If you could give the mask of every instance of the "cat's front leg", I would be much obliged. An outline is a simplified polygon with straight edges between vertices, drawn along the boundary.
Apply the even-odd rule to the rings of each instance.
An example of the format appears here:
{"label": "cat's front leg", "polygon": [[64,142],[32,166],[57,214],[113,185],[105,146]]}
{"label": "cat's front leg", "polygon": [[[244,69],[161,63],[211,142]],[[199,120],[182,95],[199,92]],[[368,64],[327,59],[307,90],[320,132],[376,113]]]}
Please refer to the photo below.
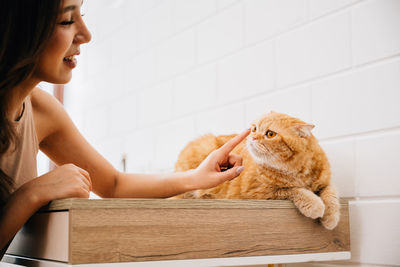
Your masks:
{"label": "cat's front leg", "polygon": [[321,198],[316,195],[311,191],[304,188],[284,188],[275,190],[276,198],[281,199],[288,199],[292,200],[294,204],[299,210],[302,214],[313,219],[315,219],[324,216],[325,206]]}
{"label": "cat's front leg", "polygon": [[325,228],[326,228],[330,230],[334,229],[337,225],[339,221],[340,217],[340,205],[336,190],[332,185],[330,185],[322,189],[320,193],[320,197],[324,203],[326,207],[325,212],[322,218],[321,217],[321,222]]}

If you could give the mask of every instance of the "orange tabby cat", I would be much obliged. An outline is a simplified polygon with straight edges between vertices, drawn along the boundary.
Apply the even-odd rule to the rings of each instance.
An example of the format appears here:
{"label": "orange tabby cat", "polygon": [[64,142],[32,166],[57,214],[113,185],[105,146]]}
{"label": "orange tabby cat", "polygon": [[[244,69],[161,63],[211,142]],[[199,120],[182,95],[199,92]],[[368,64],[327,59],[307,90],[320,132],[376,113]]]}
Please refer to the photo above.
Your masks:
{"label": "orange tabby cat", "polygon": [[[235,180],[225,182],[211,189],[191,191],[173,198],[205,198],[228,199],[288,199],[292,200],[301,213],[313,219],[319,218],[326,229],[334,229],[339,221],[340,213],[340,206],[335,189],[330,183],[330,165],[324,152],[311,132],[314,126],[284,114],[271,112],[252,125],[252,130],[246,141],[239,144],[231,153],[242,155],[244,170]],[[181,152],[175,167],[175,171],[183,171],[196,168],[212,151],[220,147],[235,135],[216,136],[208,134],[189,143]]]}

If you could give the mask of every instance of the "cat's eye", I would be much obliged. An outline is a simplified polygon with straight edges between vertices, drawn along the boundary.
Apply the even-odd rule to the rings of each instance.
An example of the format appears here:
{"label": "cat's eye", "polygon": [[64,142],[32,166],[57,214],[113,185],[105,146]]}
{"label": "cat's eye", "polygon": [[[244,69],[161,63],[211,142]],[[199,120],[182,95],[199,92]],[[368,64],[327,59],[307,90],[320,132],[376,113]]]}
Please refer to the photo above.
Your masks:
{"label": "cat's eye", "polygon": [[256,132],[257,129],[256,126],[253,126],[251,130],[252,132]]}
{"label": "cat's eye", "polygon": [[276,136],[276,132],[274,132],[270,130],[268,130],[265,135],[266,135],[267,138],[272,138]]}

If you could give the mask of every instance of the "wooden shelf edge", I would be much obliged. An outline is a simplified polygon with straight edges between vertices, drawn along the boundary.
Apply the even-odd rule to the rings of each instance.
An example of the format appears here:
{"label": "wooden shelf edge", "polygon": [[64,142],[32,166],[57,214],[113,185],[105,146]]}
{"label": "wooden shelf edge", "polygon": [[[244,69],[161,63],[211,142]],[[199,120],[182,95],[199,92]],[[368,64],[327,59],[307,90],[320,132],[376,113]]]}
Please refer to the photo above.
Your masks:
{"label": "wooden shelf edge", "polygon": [[[147,199],[123,198],[87,199],[71,198],[69,199],[55,200],[40,209],[39,212],[45,212],[62,211],[76,209],[116,209],[127,208],[150,209],[294,209],[296,208],[292,202],[288,200],[247,200],[225,199],[209,200],[211,199]],[[342,198],[340,201],[342,207],[348,207],[349,198]]]}

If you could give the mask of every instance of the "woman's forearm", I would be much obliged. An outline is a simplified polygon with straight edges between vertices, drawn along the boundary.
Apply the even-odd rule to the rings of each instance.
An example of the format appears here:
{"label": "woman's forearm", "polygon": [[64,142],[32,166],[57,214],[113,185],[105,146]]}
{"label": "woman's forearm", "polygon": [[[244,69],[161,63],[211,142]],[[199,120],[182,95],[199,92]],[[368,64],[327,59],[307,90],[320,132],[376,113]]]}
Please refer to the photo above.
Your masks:
{"label": "woman's forearm", "polygon": [[[243,169],[241,157],[230,153],[232,150],[249,135],[251,129],[247,129],[228,141],[223,146],[209,154],[205,160],[195,169],[183,172],[179,172],[166,174],[130,174],[118,172],[115,174],[114,186],[112,190],[112,197],[129,198],[145,198],[158,197],[160,198],[174,196],[191,190],[211,188],[216,186],[226,181],[232,180],[239,175]],[[227,171],[222,171],[222,167],[228,167]]]}
{"label": "woman's forearm", "polygon": [[27,221],[43,204],[38,195],[33,192],[28,187],[22,186],[16,191],[11,195],[4,207],[2,207],[0,218],[0,248],[4,248],[8,243],[14,236],[18,231]]}
{"label": "woman's forearm", "polygon": [[173,196],[193,189],[191,183],[193,172],[192,170],[184,172],[169,173],[163,174],[142,174],[120,173],[119,172],[114,192],[114,197],[119,198],[163,198]]}

